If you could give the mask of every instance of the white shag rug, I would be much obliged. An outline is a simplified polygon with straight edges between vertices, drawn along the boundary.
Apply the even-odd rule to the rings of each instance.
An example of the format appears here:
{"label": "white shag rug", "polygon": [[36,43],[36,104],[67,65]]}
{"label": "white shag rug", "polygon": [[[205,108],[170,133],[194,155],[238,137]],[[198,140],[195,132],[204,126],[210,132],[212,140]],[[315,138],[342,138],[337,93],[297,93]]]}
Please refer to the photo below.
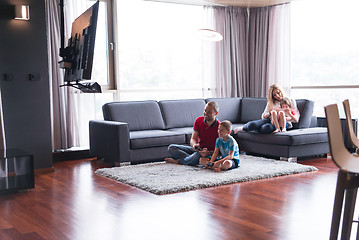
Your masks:
{"label": "white shag rug", "polygon": [[197,167],[161,162],[133,165],[109,168],[98,169],[95,173],[150,192],[159,195],[179,192],[210,187],[228,184],[248,181],[306,172],[319,170],[312,166],[298,164],[247,155],[240,155],[241,164],[239,168],[234,169],[217,173],[212,170]]}

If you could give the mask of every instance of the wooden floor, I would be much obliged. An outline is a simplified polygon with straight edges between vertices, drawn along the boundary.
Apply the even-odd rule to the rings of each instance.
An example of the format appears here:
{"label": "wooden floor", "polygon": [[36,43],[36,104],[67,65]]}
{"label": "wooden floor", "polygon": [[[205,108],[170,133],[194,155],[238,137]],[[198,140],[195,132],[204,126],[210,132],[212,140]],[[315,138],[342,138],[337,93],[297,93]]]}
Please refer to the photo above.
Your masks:
{"label": "wooden floor", "polygon": [[331,161],[326,159],[301,160],[301,163],[316,166],[319,171],[248,182],[160,196],[143,191],[94,174],[94,171],[105,165],[95,160],[82,160],[58,162],[54,163],[55,172],[36,176],[36,188],[28,191],[9,195],[0,196],[0,239],[22,240],[29,239],[33,240],[42,239],[60,240],[97,239],[105,240],[118,239],[194,239],[198,240],[225,239],[298,239],[302,240],[315,239],[328,239],[329,235],[336,179],[337,169]]}

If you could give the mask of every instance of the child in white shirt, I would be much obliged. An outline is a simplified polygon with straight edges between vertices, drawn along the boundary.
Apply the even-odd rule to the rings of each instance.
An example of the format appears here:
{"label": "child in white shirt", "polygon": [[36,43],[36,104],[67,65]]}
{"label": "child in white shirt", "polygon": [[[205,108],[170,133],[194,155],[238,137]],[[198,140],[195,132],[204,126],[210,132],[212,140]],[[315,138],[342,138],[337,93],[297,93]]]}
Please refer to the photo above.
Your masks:
{"label": "child in white shirt", "polygon": [[275,109],[271,111],[271,116],[272,124],[275,125],[276,129],[273,133],[280,132],[286,132],[288,128],[289,129],[293,127],[292,122],[293,122],[297,123],[299,119],[299,114],[296,109],[292,109],[292,100],[284,96],[280,102],[280,107],[279,109]]}

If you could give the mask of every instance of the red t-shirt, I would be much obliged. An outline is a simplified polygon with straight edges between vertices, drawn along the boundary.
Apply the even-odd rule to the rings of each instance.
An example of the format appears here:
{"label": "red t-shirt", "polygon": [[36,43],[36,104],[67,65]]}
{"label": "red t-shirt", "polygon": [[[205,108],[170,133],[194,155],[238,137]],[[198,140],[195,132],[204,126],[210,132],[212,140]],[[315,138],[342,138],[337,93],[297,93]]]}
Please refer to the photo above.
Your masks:
{"label": "red t-shirt", "polygon": [[210,126],[207,125],[204,119],[204,115],[196,119],[193,128],[193,130],[198,132],[199,134],[198,141],[200,145],[201,148],[206,148],[210,151],[214,151],[216,139],[218,138],[218,134],[219,120],[216,119],[212,125]]}

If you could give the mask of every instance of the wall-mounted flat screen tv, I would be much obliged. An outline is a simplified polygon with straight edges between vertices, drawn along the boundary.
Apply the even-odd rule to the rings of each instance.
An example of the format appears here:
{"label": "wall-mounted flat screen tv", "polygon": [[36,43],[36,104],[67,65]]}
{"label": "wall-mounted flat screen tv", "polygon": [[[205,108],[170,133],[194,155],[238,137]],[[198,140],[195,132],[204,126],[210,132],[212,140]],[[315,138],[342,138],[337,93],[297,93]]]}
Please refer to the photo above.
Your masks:
{"label": "wall-mounted flat screen tv", "polygon": [[74,81],[87,80],[91,79],[95,41],[97,21],[98,15],[99,1],[98,1],[77,18],[75,20],[72,25],[71,37],[68,41],[67,53],[64,59],[64,63],[68,65],[65,67],[65,76],[64,81],[69,83]]}

